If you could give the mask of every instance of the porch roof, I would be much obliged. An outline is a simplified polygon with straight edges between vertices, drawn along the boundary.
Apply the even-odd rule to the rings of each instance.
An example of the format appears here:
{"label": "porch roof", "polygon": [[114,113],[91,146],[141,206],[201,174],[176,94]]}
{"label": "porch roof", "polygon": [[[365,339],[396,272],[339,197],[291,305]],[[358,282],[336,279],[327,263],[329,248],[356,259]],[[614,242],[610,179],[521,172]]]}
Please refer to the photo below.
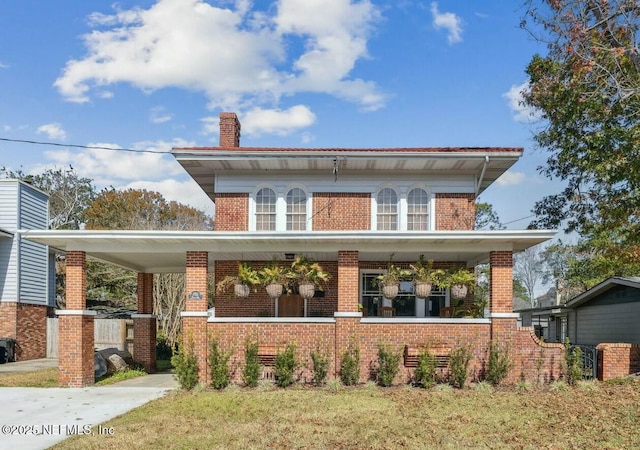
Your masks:
{"label": "porch roof", "polygon": [[428,259],[466,262],[468,268],[488,260],[489,252],[502,250],[518,252],[552,238],[556,231],[544,230],[534,230],[393,232],[367,231],[246,232],[188,231],[70,230],[20,230],[21,237],[64,251],[85,251],[88,256],[141,272],[153,273],[172,272],[185,272],[186,251],[208,251],[211,268],[216,260],[270,260],[275,257],[285,260],[285,253],[302,254],[319,261],[335,261],[339,250],[358,250],[360,261],[375,261],[386,262],[393,252],[395,261],[416,261],[421,254]]}

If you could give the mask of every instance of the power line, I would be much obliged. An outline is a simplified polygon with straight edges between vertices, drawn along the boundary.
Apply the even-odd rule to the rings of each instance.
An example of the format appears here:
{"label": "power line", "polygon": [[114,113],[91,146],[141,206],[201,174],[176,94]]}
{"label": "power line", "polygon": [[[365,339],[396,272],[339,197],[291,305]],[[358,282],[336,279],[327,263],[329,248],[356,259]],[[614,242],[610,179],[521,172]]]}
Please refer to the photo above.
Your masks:
{"label": "power line", "polygon": [[45,145],[61,147],[68,147],[86,149],[95,149],[113,151],[122,151],[138,153],[170,154],[170,152],[164,151],[144,149],[118,148],[98,146],[85,145],[73,144],[66,144],[51,142],[39,141],[16,139],[4,138],[0,138],[0,141],[31,144],[38,145]]}

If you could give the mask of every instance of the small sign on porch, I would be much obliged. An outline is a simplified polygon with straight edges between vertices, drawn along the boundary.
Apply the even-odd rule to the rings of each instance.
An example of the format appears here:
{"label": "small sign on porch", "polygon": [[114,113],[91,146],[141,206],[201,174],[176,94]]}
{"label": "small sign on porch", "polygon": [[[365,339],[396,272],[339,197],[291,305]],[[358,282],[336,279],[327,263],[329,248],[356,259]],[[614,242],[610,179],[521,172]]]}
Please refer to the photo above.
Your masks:
{"label": "small sign on porch", "polygon": [[201,300],[203,299],[203,295],[198,291],[193,291],[189,294],[188,299],[189,300]]}

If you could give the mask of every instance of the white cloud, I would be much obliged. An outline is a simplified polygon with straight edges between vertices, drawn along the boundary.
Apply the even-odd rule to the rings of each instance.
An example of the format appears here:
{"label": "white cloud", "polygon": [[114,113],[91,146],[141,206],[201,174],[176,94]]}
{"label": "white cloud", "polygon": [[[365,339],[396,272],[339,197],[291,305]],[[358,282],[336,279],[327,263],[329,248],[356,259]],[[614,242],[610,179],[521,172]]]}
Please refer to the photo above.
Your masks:
{"label": "white cloud", "polygon": [[520,184],[525,181],[526,177],[524,173],[521,172],[507,171],[499,177],[496,181],[497,184],[502,187],[511,186]]}
{"label": "white cloud", "polygon": [[[134,149],[152,151],[160,153],[134,152],[119,150],[97,149],[67,150],[53,150],[44,152],[45,156],[52,162],[40,165],[34,169],[38,174],[51,167],[72,166],[80,176],[87,177],[94,180],[97,187],[116,186],[134,180],[161,180],[169,177],[184,176],[185,172],[169,152],[172,147],[192,147],[194,143],[181,140],[175,140],[171,142],[141,142],[133,145]],[[115,144],[103,143],[93,143],[89,146],[118,149],[122,147]]]}
{"label": "white cloud", "polygon": [[38,127],[37,132],[39,134],[43,134],[47,136],[47,138],[57,140],[66,140],[66,132],[62,128],[59,123],[49,123]]}
{"label": "white cloud", "polygon": [[[288,95],[304,92],[320,92],[358,103],[362,109],[373,110],[383,106],[385,98],[373,81],[350,77],[357,60],[367,57],[367,40],[379,15],[377,8],[368,0],[279,0],[275,7],[263,12],[251,10],[252,3],[246,0],[237,0],[233,9],[214,6],[202,0],[159,0],[147,9],[138,7],[127,10],[118,9],[113,15],[93,14],[88,19],[93,31],[82,36],[88,56],[68,61],[55,86],[68,101],[85,102],[96,92],[98,96],[108,86],[118,83],[128,83],[146,92],[168,87],[174,87],[202,92],[206,95],[209,107],[238,111],[277,107],[281,95]],[[303,48],[290,44],[301,39],[305,42]]]}
{"label": "white cloud", "polygon": [[163,106],[159,106],[157,107],[151,108],[150,113],[150,121],[155,124],[161,124],[173,120],[173,115],[167,112]]}
{"label": "white cloud", "polygon": [[509,108],[513,111],[513,119],[519,122],[529,123],[540,119],[540,113],[534,108],[527,106],[522,103],[523,97],[523,93],[529,90],[529,83],[526,81],[518,85],[512,85],[510,89],[505,93],[502,96],[507,99]]}
{"label": "white cloud", "polygon": [[0,61],[0,69],[9,68],[9,66],[5,64]]}
{"label": "white cloud", "polygon": [[453,44],[462,42],[462,19],[454,13],[447,12],[443,13],[439,13],[437,2],[431,2],[431,12],[433,16],[433,26],[437,29],[444,29],[448,31],[448,40],[449,44]]}
{"label": "white cloud", "polygon": [[248,135],[258,135],[262,133],[267,133],[279,135],[287,135],[292,133],[299,129],[307,127],[311,125],[315,122],[316,118],[315,114],[304,105],[296,105],[286,110],[254,108],[246,112],[243,116],[241,121],[242,125],[242,132]]}

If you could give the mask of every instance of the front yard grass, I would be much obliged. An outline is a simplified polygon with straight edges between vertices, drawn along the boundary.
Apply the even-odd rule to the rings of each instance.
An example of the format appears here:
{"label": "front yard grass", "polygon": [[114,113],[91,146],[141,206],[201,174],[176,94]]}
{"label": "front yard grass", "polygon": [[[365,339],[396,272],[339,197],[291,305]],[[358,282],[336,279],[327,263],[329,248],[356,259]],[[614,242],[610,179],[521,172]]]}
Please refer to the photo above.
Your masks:
{"label": "front yard grass", "polygon": [[548,387],[519,393],[514,389],[493,391],[471,390],[427,390],[406,387],[378,388],[370,386],[335,390],[298,387],[283,389],[245,389],[235,386],[221,392],[206,390],[191,393],[175,392],[105,423],[115,430],[112,436],[74,436],[53,448],[60,449],[112,449],[135,448],[200,449],[302,448],[341,449],[436,448],[581,448],[640,448],[639,410],[640,400],[640,382],[616,385],[595,382],[587,388],[579,387],[553,392]]}
{"label": "front yard grass", "polygon": [[51,369],[46,369],[28,372],[0,373],[0,387],[40,387],[45,388],[58,386],[58,368],[49,368]]}

